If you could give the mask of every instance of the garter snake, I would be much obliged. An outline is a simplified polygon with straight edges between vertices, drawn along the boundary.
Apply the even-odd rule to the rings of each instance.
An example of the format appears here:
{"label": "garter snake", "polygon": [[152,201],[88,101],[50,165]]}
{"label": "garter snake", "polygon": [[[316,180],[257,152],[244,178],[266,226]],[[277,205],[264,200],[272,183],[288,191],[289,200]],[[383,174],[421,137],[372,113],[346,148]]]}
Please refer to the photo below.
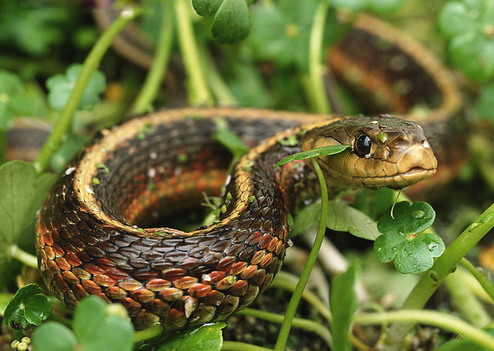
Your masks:
{"label": "garter snake", "polygon": [[[386,117],[332,117],[260,110],[212,109],[180,109],[151,113],[103,131],[71,162],[49,195],[39,214],[36,228],[39,265],[46,283],[55,296],[73,308],[82,297],[95,294],[110,302],[120,302],[126,307],[137,329],[160,323],[167,329],[181,329],[215,320],[221,320],[252,302],[271,282],[281,266],[287,246],[287,215],[296,194],[296,184],[309,177],[310,169],[302,163],[290,163],[282,167],[273,167],[281,158],[298,151],[333,144],[350,144],[351,148],[339,154],[318,159],[333,189],[356,186],[401,188],[433,176],[437,163],[421,127],[412,122]],[[232,130],[252,149],[237,163],[227,180],[225,202],[219,222],[187,232],[165,227],[151,228],[157,217],[173,216],[201,201],[203,192],[219,195],[225,180],[229,159],[228,152],[212,138],[218,118],[224,119]]]}

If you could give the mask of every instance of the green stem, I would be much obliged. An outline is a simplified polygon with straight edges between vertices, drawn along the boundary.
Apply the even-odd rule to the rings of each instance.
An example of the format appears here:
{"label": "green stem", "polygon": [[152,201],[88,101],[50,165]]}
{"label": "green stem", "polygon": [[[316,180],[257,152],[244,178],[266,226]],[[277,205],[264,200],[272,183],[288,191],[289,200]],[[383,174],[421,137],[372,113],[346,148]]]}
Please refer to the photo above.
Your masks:
{"label": "green stem", "polygon": [[190,9],[187,0],[175,0],[175,13],[176,15],[178,40],[184,64],[188,79],[189,95],[189,102],[193,105],[213,105],[214,103],[211,93],[207,85],[201,62],[190,16]]}
{"label": "green stem", "polygon": [[[330,346],[332,341],[331,335],[328,329],[320,323],[305,319],[299,318],[294,318],[292,323],[293,327],[316,333],[318,335]],[[259,310],[255,309],[247,308],[237,313],[238,314],[249,316],[279,324],[283,323],[284,316],[279,314]]]}
{"label": "green stem", "polygon": [[311,161],[319,181],[321,189],[321,212],[322,214],[320,220],[317,234],[312,248],[299,280],[297,286],[287,307],[287,309],[277,340],[275,347],[275,351],[284,351],[287,340],[290,332],[291,324],[293,319],[299,302],[309,278],[312,268],[317,260],[317,256],[323,241],[326,228],[326,222],[328,210],[328,202],[329,204],[327,185],[324,176],[320,167],[316,160],[312,157]]}
{"label": "green stem", "polygon": [[221,350],[224,351],[272,351],[272,349],[267,348],[259,346],[247,344],[246,343],[229,341],[223,341],[223,344]]}
{"label": "green stem", "polygon": [[38,262],[37,257],[21,249],[17,246],[13,244],[10,248],[10,257],[14,258],[26,265],[33,268],[37,269],[38,267]]}
{"label": "green stem", "polygon": [[323,47],[323,36],[325,23],[329,5],[328,1],[322,1],[316,11],[310,37],[309,52],[309,79],[311,87],[311,93],[308,94],[309,99],[311,100],[312,106],[315,112],[327,114],[331,113],[331,109],[328,101],[323,78],[324,77],[323,66],[321,62]]}
{"label": "green stem", "polygon": [[158,325],[157,325],[150,328],[142,330],[136,331],[134,334],[134,343],[138,343],[159,336],[163,333],[163,327]]}
{"label": "green stem", "polygon": [[484,272],[478,269],[470,262],[466,259],[462,258],[460,262],[460,264],[470,272],[480,284],[493,301],[494,301],[494,286],[487,278]]}
{"label": "green stem", "polygon": [[461,269],[457,269],[454,273],[450,274],[445,278],[444,283],[447,289],[450,294],[452,303],[458,310],[463,319],[464,319],[476,327],[481,328],[488,324],[490,320],[490,318],[485,308],[479,301],[473,291],[465,281],[463,274],[469,274]]}
{"label": "green stem", "polygon": [[7,149],[7,132],[3,130],[0,130],[0,165],[6,162],[7,160],[7,155],[6,157]]}
{"label": "green stem", "polygon": [[172,47],[174,30],[173,19],[173,10],[171,1],[164,1],[161,7],[162,15],[159,39],[154,59],[142,88],[133,105],[132,112],[137,114],[141,114],[152,110],[152,104],[158,93],[166,68],[168,64]]}
{"label": "green stem", "polygon": [[218,105],[223,106],[235,106],[239,104],[237,100],[232,93],[220,74],[212,57],[208,50],[201,44],[200,51],[202,56],[202,60],[206,74],[206,77],[212,92],[216,99]]}
{"label": "green stem", "polygon": [[35,167],[39,173],[43,172],[48,166],[52,156],[58,149],[61,145],[67,132],[69,131],[73,117],[78,108],[80,102],[89,80],[92,74],[97,68],[102,58],[110,46],[113,40],[126,25],[139,15],[143,11],[130,7],[122,11],[120,15],[101,36],[96,43],[87,57],[66,106],[61,112],[52,132],[49,136],[37,158],[34,162]]}
{"label": "green stem", "polygon": [[[315,294],[309,290],[303,290],[302,298],[310,304],[331,324],[332,318],[331,312],[327,305]],[[290,279],[291,275],[286,272],[280,271],[277,275],[273,282],[270,286],[270,288],[275,288],[275,287],[291,291],[292,293],[296,288],[297,282],[294,282]]]}
{"label": "green stem", "polygon": [[454,333],[459,334],[480,346],[486,349],[494,351],[494,336],[480,329],[474,327],[462,320],[455,317],[450,314],[442,313],[434,311],[401,310],[401,311],[378,313],[361,314],[355,315],[353,319],[356,324],[371,325],[375,325],[392,322],[417,323],[435,326]]}
{"label": "green stem", "polygon": [[[435,262],[431,269],[423,275],[419,281],[410,293],[403,305],[401,310],[421,310],[429,299],[448,274],[454,271],[455,267],[461,260],[494,226],[494,204],[492,204],[479,218],[460,234]],[[398,321],[389,328],[387,343],[389,346],[385,350],[398,350],[407,334],[414,325],[414,323],[402,323]]]}

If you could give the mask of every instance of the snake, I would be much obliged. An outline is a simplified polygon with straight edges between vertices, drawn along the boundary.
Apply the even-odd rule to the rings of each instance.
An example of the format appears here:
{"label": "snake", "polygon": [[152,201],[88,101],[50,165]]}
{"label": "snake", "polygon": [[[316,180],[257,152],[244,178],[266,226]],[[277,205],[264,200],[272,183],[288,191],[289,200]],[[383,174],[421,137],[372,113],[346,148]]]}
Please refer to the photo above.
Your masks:
{"label": "snake", "polygon": [[[417,123],[384,115],[373,117],[349,117],[237,108],[183,108],[152,112],[101,131],[68,165],[51,191],[38,214],[36,229],[36,244],[40,270],[47,286],[56,297],[72,308],[86,296],[97,295],[109,303],[121,303],[127,310],[136,330],[159,324],[167,330],[181,330],[226,318],[251,303],[268,287],[279,270],[289,244],[289,214],[304,196],[304,184],[314,184],[315,175],[310,162],[296,161],[275,168],[280,159],[298,152],[331,145],[350,145],[345,151],[335,155],[317,157],[332,193],[355,187],[400,189],[430,177],[435,173],[437,161],[422,128]],[[163,219],[173,220],[194,209],[203,201],[203,193],[222,197],[218,219],[207,225],[186,231],[167,226]],[[225,124],[250,149],[228,173],[232,156],[216,137],[220,124]]]}

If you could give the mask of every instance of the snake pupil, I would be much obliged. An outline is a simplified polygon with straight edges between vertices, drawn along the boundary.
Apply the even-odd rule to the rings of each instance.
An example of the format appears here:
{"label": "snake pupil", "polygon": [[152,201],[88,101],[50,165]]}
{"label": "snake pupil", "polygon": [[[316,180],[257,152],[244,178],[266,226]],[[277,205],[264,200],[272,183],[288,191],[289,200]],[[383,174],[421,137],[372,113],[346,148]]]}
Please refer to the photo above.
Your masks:
{"label": "snake pupil", "polygon": [[357,139],[355,145],[355,152],[358,156],[362,157],[368,154],[369,154],[371,146],[371,141],[370,137],[364,134],[361,134]]}

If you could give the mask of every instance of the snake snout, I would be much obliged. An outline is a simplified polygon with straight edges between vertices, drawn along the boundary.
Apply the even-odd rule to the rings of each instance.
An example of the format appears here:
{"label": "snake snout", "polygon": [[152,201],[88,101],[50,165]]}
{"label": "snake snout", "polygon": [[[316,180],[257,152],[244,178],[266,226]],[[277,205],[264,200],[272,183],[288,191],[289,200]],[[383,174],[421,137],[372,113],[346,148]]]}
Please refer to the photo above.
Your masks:
{"label": "snake snout", "polygon": [[428,144],[421,143],[417,143],[407,148],[404,152],[399,163],[397,163],[398,167],[398,172],[401,178],[409,184],[409,185],[430,177],[435,174],[437,166],[437,160],[432,150]]}

